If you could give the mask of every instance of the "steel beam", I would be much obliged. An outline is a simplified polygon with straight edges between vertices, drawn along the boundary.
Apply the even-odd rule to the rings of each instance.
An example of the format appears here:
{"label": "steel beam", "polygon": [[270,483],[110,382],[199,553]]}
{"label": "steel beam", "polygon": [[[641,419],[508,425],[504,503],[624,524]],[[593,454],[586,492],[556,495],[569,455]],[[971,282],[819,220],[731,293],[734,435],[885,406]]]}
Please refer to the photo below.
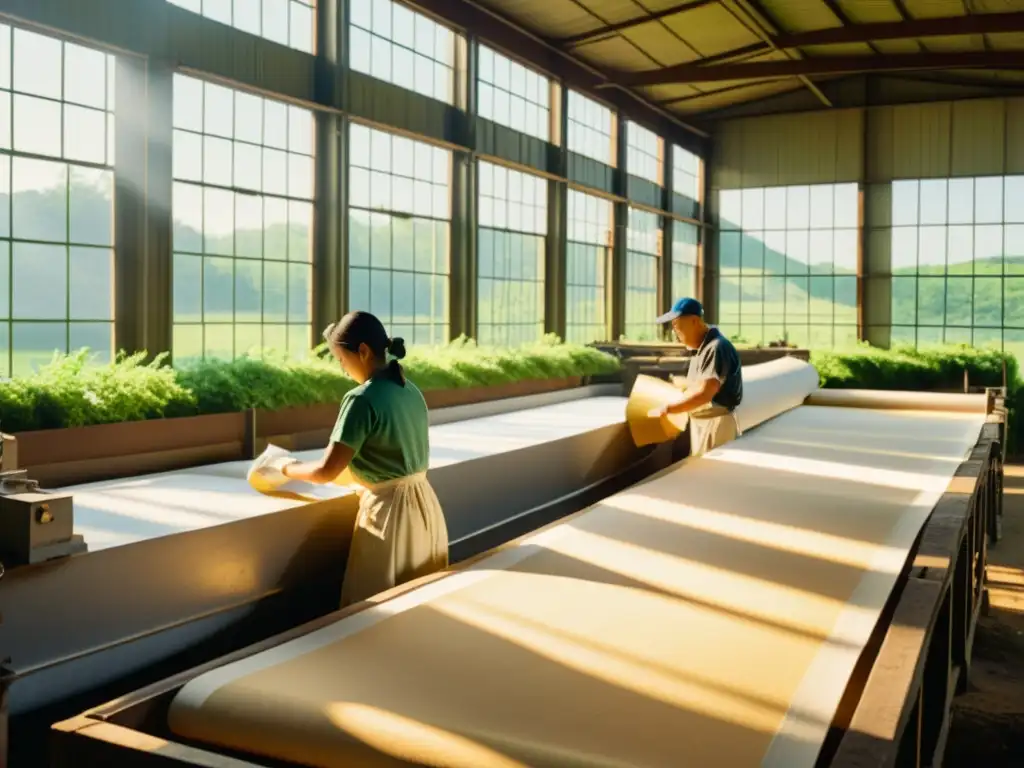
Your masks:
{"label": "steel beam", "polygon": [[895,21],[863,23],[797,33],[772,35],[771,43],[762,41],[721,53],[702,61],[706,64],[769,51],[774,48],[787,49],[812,46],[855,44],[886,40],[911,39],[944,36],[964,36],[1000,33],[1024,32],[1024,12],[1017,11],[966,16],[941,17]]}
{"label": "steel beam", "polygon": [[571,47],[613,35],[642,25],[651,22],[656,21],[719,2],[719,0],[691,0],[690,2],[681,4],[655,12],[651,12],[625,21],[605,26],[579,34],[552,40],[555,44],[564,47]]}
{"label": "steel beam", "polygon": [[972,51],[951,53],[925,53],[820,57],[786,61],[772,61],[705,66],[689,64],[657,70],[633,73],[621,73],[619,80],[624,86],[647,86],[668,83],[693,83],[825,75],[943,69],[996,68],[1024,68],[1024,51]]}
{"label": "steel beam", "polygon": [[794,47],[859,43],[865,43],[873,41],[948,36],[965,36],[994,33],[1024,32],[1024,12],[1017,11],[966,16],[939,17],[887,22],[873,22],[777,36],[776,41],[781,47]]}

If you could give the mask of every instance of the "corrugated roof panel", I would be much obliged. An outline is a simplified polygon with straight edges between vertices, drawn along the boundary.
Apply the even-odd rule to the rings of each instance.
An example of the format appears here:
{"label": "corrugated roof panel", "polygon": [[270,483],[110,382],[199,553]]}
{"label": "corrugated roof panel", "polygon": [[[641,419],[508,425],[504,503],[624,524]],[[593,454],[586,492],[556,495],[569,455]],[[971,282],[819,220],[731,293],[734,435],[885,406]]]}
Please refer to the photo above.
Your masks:
{"label": "corrugated roof panel", "polygon": [[999,50],[1020,50],[1024,49],[1024,33],[998,33],[986,35],[992,47]]}
{"label": "corrugated roof panel", "polygon": [[1004,70],[992,70],[980,69],[954,70],[948,70],[948,74],[960,78],[965,81],[975,81],[980,85],[997,85],[1001,83],[1013,84],[1015,85],[1024,82],[1024,71]]}
{"label": "corrugated roof panel", "polygon": [[805,87],[797,78],[767,83],[753,83],[746,87],[709,93],[703,96],[671,106],[672,110],[681,114],[690,114],[722,108],[735,104],[757,100],[778,94]]}
{"label": "corrugated roof panel", "polygon": [[783,61],[790,60],[793,58],[784,51],[775,50],[771,50],[764,53],[752,56],[743,60],[744,63],[750,63],[776,61]]}
{"label": "corrugated roof panel", "polygon": [[693,0],[639,0],[645,8],[652,12],[656,12],[673,8]]}
{"label": "corrugated roof panel", "polygon": [[965,12],[963,0],[904,0],[905,6],[912,17],[917,18],[949,17],[964,16]]}
{"label": "corrugated roof panel", "polygon": [[545,34],[555,37],[569,36],[590,31],[602,25],[590,14],[571,0],[478,0],[480,4],[534,29],[545,29]]}
{"label": "corrugated roof panel", "polygon": [[665,84],[643,87],[639,89],[644,95],[654,101],[666,101],[676,99],[685,98],[697,95],[701,92],[695,87],[691,85],[678,83],[672,84]]}
{"label": "corrugated roof panel", "polygon": [[609,38],[581,45],[574,49],[574,53],[600,67],[620,69],[626,71],[636,71],[656,68],[657,64],[622,37],[615,36]]}
{"label": "corrugated roof panel", "polygon": [[763,0],[760,4],[769,17],[766,21],[773,22],[785,32],[797,32],[842,26],[840,21],[822,0]]}
{"label": "corrugated roof panel", "polygon": [[977,13],[996,12],[1005,12],[1020,11],[1024,10],[1024,0],[973,0],[970,4],[973,12]]}
{"label": "corrugated roof panel", "polygon": [[728,10],[717,4],[713,4],[666,18],[664,22],[689,43],[705,57],[736,49],[760,41],[759,37],[738,21]]}
{"label": "corrugated roof panel", "polygon": [[[642,17],[645,15],[644,8],[639,6],[632,0],[580,0],[580,4],[610,24],[618,23]],[[535,3],[539,0],[530,0]]]}
{"label": "corrugated roof panel", "polygon": [[664,66],[670,66],[696,60],[701,56],[690,46],[683,42],[666,27],[655,21],[621,32],[622,36],[639,46],[650,56]]}
{"label": "corrugated roof panel", "polygon": [[903,19],[896,6],[891,0],[838,0],[838,4],[849,19],[855,23],[867,23],[876,22],[899,21]]}
{"label": "corrugated roof panel", "polygon": [[812,46],[804,46],[801,50],[812,56],[819,56],[823,57],[834,56],[857,55],[869,56],[874,53],[867,43],[850,43],[848,44]]}
{"label": "corrugated roof panel", "polygon": [[967,36],[932,37],[921,40],[924,47],[930,52],[950,52],[981,51],[985,50],[983,35],[969,35]]}
{"label": "corrugated roof panel", "polygon": [[914,40],[908,40],[895,40],[873,41],[874,46],[879,52],[884,54],[903,53],[917,53],[921,51],[920,45]]}

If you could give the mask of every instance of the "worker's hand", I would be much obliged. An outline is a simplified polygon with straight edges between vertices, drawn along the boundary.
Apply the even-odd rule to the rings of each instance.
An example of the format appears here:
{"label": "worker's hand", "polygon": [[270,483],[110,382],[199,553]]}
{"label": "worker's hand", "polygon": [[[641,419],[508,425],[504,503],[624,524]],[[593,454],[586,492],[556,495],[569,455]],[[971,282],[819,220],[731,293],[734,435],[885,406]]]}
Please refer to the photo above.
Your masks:
{"label": "worker's hand", "polygon": [[270,445],[252,464],[247,474],[247,479],[252,487],[261,492],[273,491],[287,483],[289,479],[283,472],[284,467],[298,461],[292,455],[277,446]]}
{"label": "worker's hand", "polygon": [[658,406],[660,407],[653,408],[647,413],[648,418],[655,419],[660,419],[667,415],[667,406]]}

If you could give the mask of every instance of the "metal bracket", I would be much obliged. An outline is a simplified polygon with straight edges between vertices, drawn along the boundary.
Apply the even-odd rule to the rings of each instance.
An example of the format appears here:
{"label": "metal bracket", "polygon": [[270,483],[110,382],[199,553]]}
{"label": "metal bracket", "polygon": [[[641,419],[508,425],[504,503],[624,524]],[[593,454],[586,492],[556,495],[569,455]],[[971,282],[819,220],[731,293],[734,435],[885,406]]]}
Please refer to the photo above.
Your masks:
{"label": "metal bracket", "polygon": [[[9,743],[8,690],[10,681],[13,676],[13,671],[9,668],[10,658],[0,657],[0,768],[7,768],[9,760]],[[5,572],[2,561],[0,564],[0,580],[2,580]],[[3,622],[3,617],[0,613],[0,626]]]}
{"label": "metal bracket", "polygon": [[19,470],[0,471],[0,493],[12,494],[17,493],[30,493],[39,492],[40,488],[38,481],[29,478],[26,469],[17,469]]}

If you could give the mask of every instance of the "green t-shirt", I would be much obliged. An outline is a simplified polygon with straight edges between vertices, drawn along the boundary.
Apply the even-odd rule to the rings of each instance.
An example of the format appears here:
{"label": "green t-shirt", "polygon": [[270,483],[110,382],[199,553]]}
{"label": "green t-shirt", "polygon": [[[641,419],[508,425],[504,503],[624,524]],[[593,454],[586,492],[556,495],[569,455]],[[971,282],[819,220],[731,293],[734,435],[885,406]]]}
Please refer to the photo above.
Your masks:
{"label": "green t-shirt", "polygon": [[330,441],[345,444],[355,451],[350,465],[352,472],[366,482],[375,484],[428,470],[429,459],[429,420],[426,402],[420,390],[408,379],[404,387],[382,376],[370,380],[350,391],[344,397]]}

